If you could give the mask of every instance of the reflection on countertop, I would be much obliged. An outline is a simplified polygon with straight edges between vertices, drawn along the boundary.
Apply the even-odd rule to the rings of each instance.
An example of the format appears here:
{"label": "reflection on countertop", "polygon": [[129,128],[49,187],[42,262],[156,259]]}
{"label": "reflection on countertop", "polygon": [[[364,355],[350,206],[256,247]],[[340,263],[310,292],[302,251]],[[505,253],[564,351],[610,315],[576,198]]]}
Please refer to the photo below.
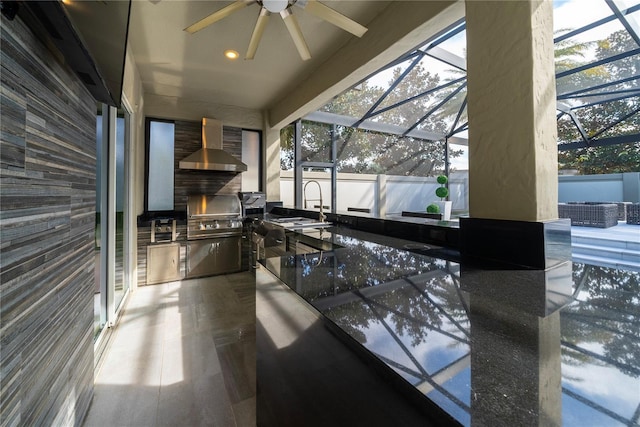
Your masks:
{"label": "reflection on countertop", "polygon": [[382,236],[374,242],[370,234],[338,227],[321,230],[305,230],[303,234],[333,243],[335,249],[265,259],[261,262],[268,270],[373,355],[463,425],[607,425],[639,425],[640,419],[640,272],[605,268],[569,262],[545,271],[492,271],[473,269],[437,256],[438,247],[425,247]]}

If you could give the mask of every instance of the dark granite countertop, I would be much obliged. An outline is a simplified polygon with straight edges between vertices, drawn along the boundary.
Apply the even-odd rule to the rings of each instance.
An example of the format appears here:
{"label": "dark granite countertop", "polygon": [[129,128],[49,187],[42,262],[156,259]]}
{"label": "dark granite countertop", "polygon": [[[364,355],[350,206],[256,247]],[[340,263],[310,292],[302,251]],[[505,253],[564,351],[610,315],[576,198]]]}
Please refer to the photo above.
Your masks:
{"label": "dark granite countertop", "polygon": [[[428,218],[423,218],[418,216],[419,212],[407,212],[412,216],[405,216],[400,213],[390,213],[381,215],[369,212],[353,211],[338,211],[334,213],[330,212],[324,212],[328,217],[347,216],[358,218],[401,221],[422,224],[427,224],[438,225],[444,227],[458,228],[460,223],[455,219],[446,221]],[[310,215],[318,216],[318,211],[316,210],[299,209],[292,206],[276,206],[270,212],[289,215],[292,212],[301,212]]]}
{"label": "dark granite countertop", "polygon": [[[342,225],[352,229],[387,236],[391,236],[423,243],[432,244],[458,250],[460,226],[458,221],[446,221],[397,215],[387,215],[381,216],[367,213],[355,212],[326,212],[327,220],[337,225]],[[312,218],[318,218],[318,212],[288,207],[275,207],[265,216],[286,216],[290,217],[301,216]]]}
{"label": "dark granite countertop", "polygon": [[260,261],[270,272],[302,297],[368,354],[375,357],[463,425],[540,425],[591,426],[640,425],[640,273],[568,262],[547,271],[487,270],[471,268],[453,261],[441,247],[339,227],[320,229],[302,229],[289,238],[321,239],[333,249],[315,253],[295,254]]}

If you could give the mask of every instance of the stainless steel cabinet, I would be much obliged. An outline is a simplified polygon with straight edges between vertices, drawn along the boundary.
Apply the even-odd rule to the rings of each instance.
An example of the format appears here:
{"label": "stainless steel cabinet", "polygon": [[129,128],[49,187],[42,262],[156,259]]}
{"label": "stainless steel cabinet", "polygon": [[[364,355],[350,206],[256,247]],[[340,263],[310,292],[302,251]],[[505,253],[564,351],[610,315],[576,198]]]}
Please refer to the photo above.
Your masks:
{"label": "stainless steel cabinet", "polygon": [[147,284],[151,284],[167,282],[181,279],[180,272],[180,243],[168,243],[166,244],[157,244],[147,246]]}
{"label": "stainless steel cabinet", "polygon": [[242,235],[222,237],[212,239],[195,240],[187,242],[187,254],[186,277],[196,277],[220,274],[241,271],[241,253]]}

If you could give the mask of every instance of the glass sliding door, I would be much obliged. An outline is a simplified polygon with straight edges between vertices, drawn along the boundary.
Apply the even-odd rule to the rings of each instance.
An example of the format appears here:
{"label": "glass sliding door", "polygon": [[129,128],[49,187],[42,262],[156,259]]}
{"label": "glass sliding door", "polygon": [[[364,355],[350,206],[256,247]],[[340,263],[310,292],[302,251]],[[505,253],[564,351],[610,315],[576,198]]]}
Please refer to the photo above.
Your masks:
{"label": "glass sliding door", "polygon": [[103,277],[104,268],[103,263],[103,246],[102,242],[103,220],[104,218],[104,228],[106,232],[106,215],[103,219],[103,212],[106,212],[106,203],[103,203],[103,197],[107,192],[103,185],[106,181],[102,175],[104,163],[108,157],[103,155],[103,138],[103,104],[97,104],[96,129],[96,198],[95,231],[95,266],[94,307],[94,341],[98,338],[106,323],[106,306],[103,302],[103,295],[102,290],[105,285]]}
{"label": "glass sliding door", "polygon": [[127,198],[125,180],[125,168],[127,160],[125,155],[127,146],[127,133],[129,121],[129,115],[127,111],[123,109],[118,109],[115,127],[115,189],[115,260],[114,283],[114,299],[115,309],[117,310],[121,303],[125,294],[129,287],[128,275],[126,274],[125,245],[125,238],[127,235],[125,216],[128,209],[126,205]]}
{"label": "glass sliding door", "polygon": [[130,287],[130,262],[129,258],[130,232],[127,225],[130,213],[128,203],[128,176],[127,171],[129,160],[127,155],[130,142],[130,114],[126,108],[118,109],[102,104],[97,107],[96,134],[96,206],[95,251],[96,255],[94,313],[94,341],[98,341],[105,326],[113,325],[119,308]]}

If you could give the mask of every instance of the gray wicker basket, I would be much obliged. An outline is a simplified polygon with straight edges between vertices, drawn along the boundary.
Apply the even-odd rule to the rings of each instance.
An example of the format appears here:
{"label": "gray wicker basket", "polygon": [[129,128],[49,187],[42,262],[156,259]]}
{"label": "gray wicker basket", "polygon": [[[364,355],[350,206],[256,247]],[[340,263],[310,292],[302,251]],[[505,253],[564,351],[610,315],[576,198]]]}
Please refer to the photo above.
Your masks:
{"label": "gray wicker basket", "polygon": [[566,204],[562,203],[558,205],[560,218],[570,218],[572,226],[586,226],[604,228],[615,226],[618,222],[618,204],[582,203],[572,203]]}
{"label": "gray wicker basket", "polygon": [[640,203],[634,203],[636,204],[631,204],[627,205],[627,224],[631,224],[640,225]]}
{"label": "gray wicker basket", "polygon": [[610,201],[612,202],[569,202],[570,204],[574,203],[591,204],[616,204],[618,207],[618,221],[626,221],[627,207],[627,206],[631,204],[631,202],[616,202]]}

